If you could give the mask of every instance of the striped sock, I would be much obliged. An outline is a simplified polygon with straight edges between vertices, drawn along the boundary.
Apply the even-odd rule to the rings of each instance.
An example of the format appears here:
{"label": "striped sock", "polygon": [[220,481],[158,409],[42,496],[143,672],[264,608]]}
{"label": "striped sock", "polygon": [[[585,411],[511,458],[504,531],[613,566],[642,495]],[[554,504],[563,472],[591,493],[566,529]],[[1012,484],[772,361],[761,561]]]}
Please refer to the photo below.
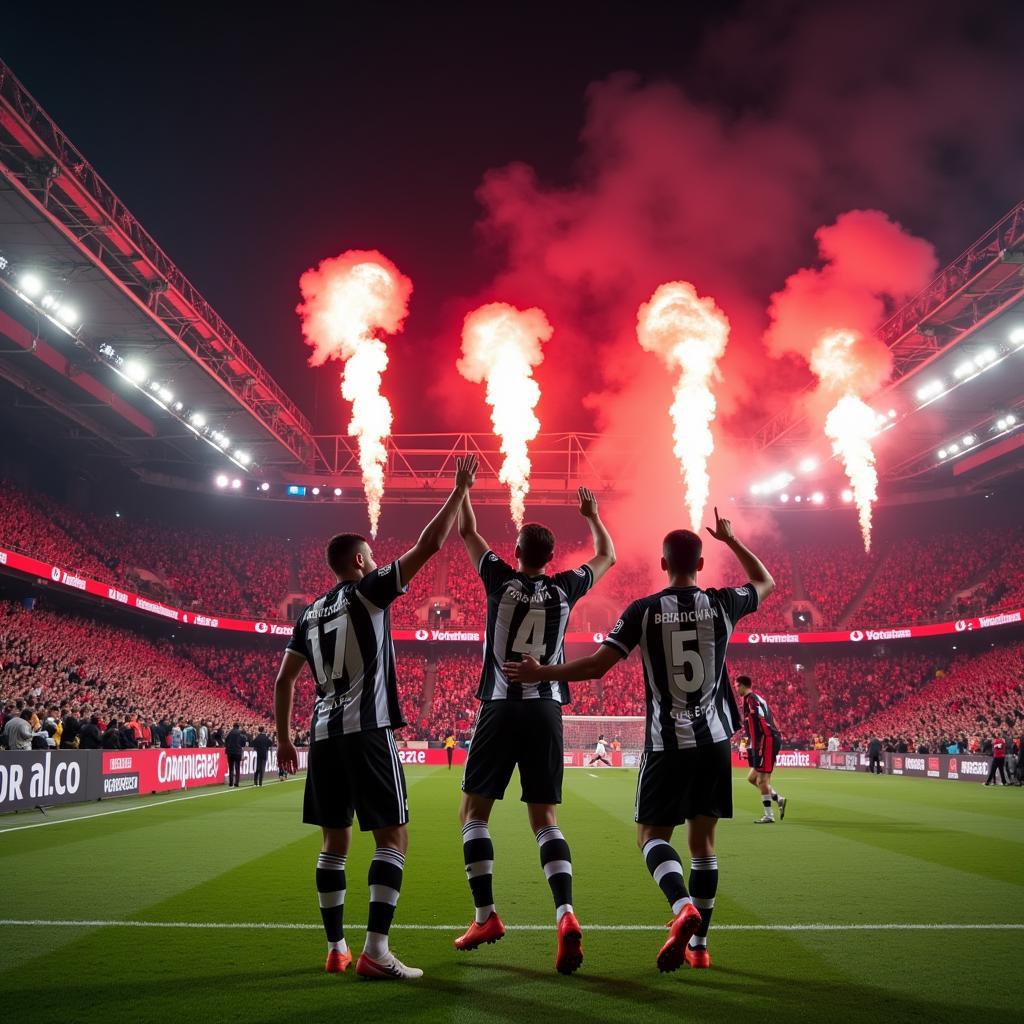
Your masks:
{"label": "striped sock", "polygon": [[346,878],[345,871],[346,857],[322,852],[318,857],[316,871],[316,884],[321,915],[329,949],[343,952],[347,950],[343,927],[343,915],[346,890]]}
{"label": "striped sock", "polygon": [[677,852],[663,839],[651,839],[643,847],[642,851],[647,867],[655,881],[661,888],[672,908],[673,914],[678,914],[685,904],[694,902],[687,892],[683,877],[683,870]]}
{"label": "striped sock", "polygon": [[405,856],[395,848],[379,847],[375,850],[369,869],[368,878],[370,894],[367,929],[364,950],[370,958],[379,960],[388,953],[388,935],[401,889]]}
{"label": "striped sock", "polygon": [[777,803],[780,800],[780,796],[777,791],[773,788],[770,795],[772,800]]}
{"label": "striped sock", "polygon": [[702,920],[697,932],[690,939],[690,947],[697,948],[707,946],[707,936],[714,908],[718,882],[718,870],[717,857],[712,855],[707,857],[692,857],[691,862],[690,887],[695,905],[700,912]]}
{"label": "striped sock", "polygon": [[463,826],[462,833],[464,860],[468,879],[474,901],[476,923],[483,924],[495,910],[493,895],[493,865],[494,851],[487,823],[481,820],[470,820]]}
{"label": "striped sock", "polygon": [[551,890],[556,909],[556,923],[561,921],[564,914],[573,912],[572,899],[572,866],[570,849],[558,826],[547,826],[535,833],[540,852],[540,861]]}
{"label": "striped sock", "polygon": [[765,817],[771,818],[773,817],[772,800],[770,795],[766,796],[762,795],[762,801]]}

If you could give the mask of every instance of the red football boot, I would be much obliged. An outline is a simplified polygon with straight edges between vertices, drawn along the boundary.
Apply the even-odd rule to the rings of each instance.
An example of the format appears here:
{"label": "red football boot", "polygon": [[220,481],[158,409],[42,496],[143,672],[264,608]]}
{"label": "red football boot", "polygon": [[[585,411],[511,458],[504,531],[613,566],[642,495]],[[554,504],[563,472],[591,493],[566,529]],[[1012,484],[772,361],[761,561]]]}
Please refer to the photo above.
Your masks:
{"label": "red football boot", "polygon": [[567,912],[562,917],[557,929],[558,941],[558,949],[556,959],[556,970],[563,975],[573,974],[582,965],[583,959],[582,934],[579,923],[574,914]]}
{"label": "red football boot", "polygon": [[352,957],[350,952],[346,949],[344,952],[336,950],[330,950],[328,953],[325,966],[325,973],[343,973],[352,964]]}
{"label": "red football boot", "polygon": [[673,972],[685,963],[685,951],[691,936],[695,933],[701,922],[701,915],[693,903],[686,903],[669,926],[670,935],[668,939],[659,952],[657,959],[658,970],[662,972]]}
{"label": "red football boot", "polygon": [[504,927],[496,912],[492,911],[488,918],[483,924],[479,924],[474,921],[463,935],[454,940],[454,945],[457,950],[466,951],[474,950],[483,944],[493,944],[502,938],[505,933]]}
{"label": "red football boot", "polygon": [[702,947],[694,947],[687,945],[685,952],[685,960],[692,968],[699,969],[706,969],[711,967],[711,959],[706,946]]}

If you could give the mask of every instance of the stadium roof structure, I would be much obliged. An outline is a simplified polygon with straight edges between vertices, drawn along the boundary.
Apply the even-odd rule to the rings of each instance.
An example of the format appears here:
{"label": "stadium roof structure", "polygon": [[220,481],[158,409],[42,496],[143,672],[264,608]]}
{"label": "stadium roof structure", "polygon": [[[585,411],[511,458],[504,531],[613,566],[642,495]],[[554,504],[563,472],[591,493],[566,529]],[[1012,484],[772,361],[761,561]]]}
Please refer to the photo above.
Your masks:
{"label": "stadium roof structure", "polygon": [[[134,469],[154,472],[196,462],[199,450],[215,465],[219,452],[244,451],[252,465],[287,469],[315,465],[315,449],[309,421],[147,232],[7,67],[0,61],[0,253],[6,262],[0,307],[0,377],[20,392],[16,399],[23,417],[44,405],[60,413],[69,424],[69,438],[120,453]],[[47,317],[18,284],[28,273],[59,314]],[[62,324],[59,313],[86,311],[85,323]],[[174,397],[158,409],[149,398],[161,389]],[[24,360],[11,359],[9,352],[31,353]],[[213,431],[231,440],[228,446],[211,436]],[[195,445],[196,439],[213,439],[213,445]],[[197,432],[191,417],[205,423]]]}
{"label": "stadium roof structure", "polygon": [[[878,444],[880,478],[895,484],[914,481],[936,488],[972,473],[975,487],[1024,467],[1024,290],[1024,200],[939,273],[931,283],[880,326],[875,334],[892,352],[893,372],[889,385],[870,401],[885,420],[883,433],[893,433]],[[756,431],[753,441],[762,463],[791,459],[821,437],[800,397]]]}
{"label": "stadium roof structure", "polygon": [[[83,469],[93,460],[120,463],[149,483],[206,489],[221,471],[238,478],[245,493],[285,498],[287,484],[320,489],[335,501],[363,501],[357,449],[348,435],[315,435],[308,419],[154,240],[8,68],[0,61],[0,418],[15,418],[21,428],[61,443]],[[1023,201],[881,327],[878,334],[893,352],[895,370],[889,387],[872,401],[880,411],[879,465],[881,478],[906,489],[946,491],[969,477],[965,490],[1024,467],[1024,228]],[[477,492],[481,504],[506,505],[508,489],[498,481],[499,441],[490,433],[397,435],[388,439],[386,502],[427,502],[448,485],[455,456],[472,450],[482,457]],[[531,444],[531,504],[565,504],[582,481],[607,495],[629,479],[631,439],[577,433],[541,435]],[[819,428],[798,399],[749,439],[732,439],[751,446],[751,462],[771,472],[814,448],[822,454],[820,476],[840,479]]]}

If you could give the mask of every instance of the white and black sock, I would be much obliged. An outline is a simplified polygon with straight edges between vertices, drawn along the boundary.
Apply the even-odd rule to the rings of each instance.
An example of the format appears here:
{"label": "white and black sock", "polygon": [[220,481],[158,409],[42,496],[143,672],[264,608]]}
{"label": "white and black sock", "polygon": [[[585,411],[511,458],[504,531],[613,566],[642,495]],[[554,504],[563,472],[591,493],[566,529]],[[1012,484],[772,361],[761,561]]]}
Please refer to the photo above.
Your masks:
{"label": "white and black sock", "polygon": [[378,847],[375,851],[369,867],[368,878],[370,897],[364,950],[371,959],[381,960],[388,952],[388,935],[401,889],[405,856],[394,848]]}
{"label": "white and black sock", "polygon": [[766,795],[762,795],[762,802],[764,810],[764,816],[768,818],[773,818],[772,801],[771,796]]}
{"label": "white and black sock", "polygon": [[321,915],[328,943],[329,950],[343,952],[347,950],[343,927],[343,914],[346,891],[345,856],[326,853],[321,853],[318,858],[316,870],[316,884]]}
{"label": "white and black sock", "polygon": [[689,945],[694,948],[706,947],[708,931],[713,913],[718,883],[718,870],[717,857],[712,855],[708,857],[692,857],[691,862],[690,889],[695,905],[700,912],[702,920],[700,926],[690,940]]}
{"label": "white and black sock", "polygon": [[475,922],[482,925],[495,910],[493,894],[493,874],[494,850],[487,823],[481,820],[470,820],[465,823],[462,830],[463,847],[465,867],[475,906]]}
{"label": "white and black sock", "polygon": [[540,861],[552,893],[556,910],[556,922],[560,922],[565,913],[573,913],[572,898],[572,866],[570,849],[558,826],[547,826],[535,833],[540,852]]}
{"label": "white and black sock", "polygon": [[655,881],[662,890],[672,908],[673,914],[678,914],[686,903],[692,903],[693,899],[688,895],[683,876],[683,871],[678,854],[669,843],[661,839],[651,839],[643,847],[642,851],[647,867]]}

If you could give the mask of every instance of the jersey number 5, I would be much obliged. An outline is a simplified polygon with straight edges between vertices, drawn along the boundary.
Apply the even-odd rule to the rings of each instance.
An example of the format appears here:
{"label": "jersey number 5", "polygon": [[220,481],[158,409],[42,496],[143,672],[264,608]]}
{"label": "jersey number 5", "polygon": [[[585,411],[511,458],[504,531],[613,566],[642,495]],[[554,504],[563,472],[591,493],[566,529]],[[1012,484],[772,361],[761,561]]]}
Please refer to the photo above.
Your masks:
{"label": "jersey number 5", "polygon": [[671,649],[673,668],[677,670],[671,674],[671,688],[676,695],[684,699],[689,695],[701,689],[705,679],[705,670],[704,663],[699,651],[685,648],[685,643],[697,641],[697,632],[693,630],[676,630],[671,633]]}
{"label": "jersey number 5", "polygon": [[530,609],[524,618],[517,632],[512,645],[512,651],[521,655],[529,655],[538,661],[542,661],[546,653],[545,633],[546,613],[544,609]]}

